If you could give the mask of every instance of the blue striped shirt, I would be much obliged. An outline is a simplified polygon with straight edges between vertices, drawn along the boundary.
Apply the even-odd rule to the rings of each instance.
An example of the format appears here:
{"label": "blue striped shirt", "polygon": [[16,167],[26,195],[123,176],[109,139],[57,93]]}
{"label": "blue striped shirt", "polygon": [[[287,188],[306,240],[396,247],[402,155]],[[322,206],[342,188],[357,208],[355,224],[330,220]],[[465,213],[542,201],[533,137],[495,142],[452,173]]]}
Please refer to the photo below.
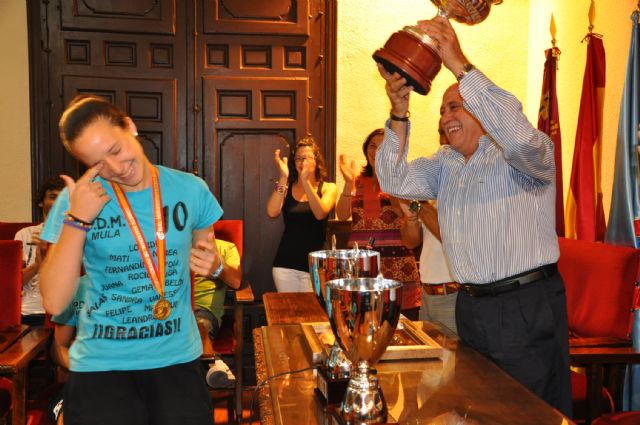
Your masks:
{"label": "blue striped shirt", "polygon": [[523,113],[521,103],[512,95],[496,86],[479,70],[473,70],[460,82],[459,89],[466,109],[479,120],[487,134],[480,137],[478,149],[465,164],[463,155],[445,144],[432,156],[407,162],[408,128],[405,149],[399,157],[399,139],[387,124],[384,140],[376,155],[376,171],[383,191],[397,197],[407,199],[438,199],[438,209],[442,240],[454,279],[459,282],[472,283],[488,283],[544,265],[556,262],[559,256],[557,237],[555,231],[555,167],[552,142],[547,135],[534,128]]}

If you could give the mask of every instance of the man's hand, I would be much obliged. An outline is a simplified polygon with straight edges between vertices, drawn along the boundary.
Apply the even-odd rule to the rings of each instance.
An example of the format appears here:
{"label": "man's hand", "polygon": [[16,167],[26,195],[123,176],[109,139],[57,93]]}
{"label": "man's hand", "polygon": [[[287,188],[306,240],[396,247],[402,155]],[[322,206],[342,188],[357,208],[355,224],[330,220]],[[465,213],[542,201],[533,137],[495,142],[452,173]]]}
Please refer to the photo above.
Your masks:
{"label": "man's hand", "polygon": [[469,62],[463,53],[456,34],[449,20],[443,17],[438,16],[430,20],[419,21],[417,26],[438,44],[437,51],[441,58],[445,67],[446,67],[456,76],[463,70],[463,66]]}
{"label": "man's hand", "polygon": [[105,205],[110,199],[101,183],[92,180],[101,172],[103,166],[102,163],[90,168],[76,181],[66,175],[61,175],[69,194],[70,203],[69,212],[77,218],[90,223],[95,219]]}
{"label": "man's hand", "polygon": [[410,86],[407,86],[407,80],[397,73],[390,74],[380,63],[376,63],[380,74],[386,80],[385,89],[388,97],[391,103],[391,112],[395,115],[401,117],[405,117],[409,109],[409,96],[414,87]]}

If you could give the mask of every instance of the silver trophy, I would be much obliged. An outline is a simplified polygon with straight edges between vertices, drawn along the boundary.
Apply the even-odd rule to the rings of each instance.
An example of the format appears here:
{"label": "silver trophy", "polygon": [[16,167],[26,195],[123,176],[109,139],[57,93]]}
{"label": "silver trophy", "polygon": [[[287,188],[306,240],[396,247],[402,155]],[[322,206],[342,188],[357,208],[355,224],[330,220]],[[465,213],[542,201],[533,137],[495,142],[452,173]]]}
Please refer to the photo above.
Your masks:
{"label": "silver trophy", "polygon": [[[361,277],[376,277],[380,272],[380,253],[369,249],[360,250],[357,245],[352,249],[334,249],[310,252],[309,257],[309,271],[313,285],[313,289],[320,304],[326,312],[327,306],[325,300],[326,283],[333,279]],[[348,378],[351,368],[351,364],[343,354],[336,341],[331,349],[325,364],[329,378]]]}
{"label": "silver trophy", "polygon": [[327,312],[336,339],[352,363],[357,365],[357,369],[353,371],[343,400],[341,412],[342,417],[348,424],[384,422],[387,420],[387,407],[376,376],[371,369],[381,357],[392,339],[399,320],[402,296],[402,284],[395,280],[380,278],[350,278],[333,280],[327,283]]}

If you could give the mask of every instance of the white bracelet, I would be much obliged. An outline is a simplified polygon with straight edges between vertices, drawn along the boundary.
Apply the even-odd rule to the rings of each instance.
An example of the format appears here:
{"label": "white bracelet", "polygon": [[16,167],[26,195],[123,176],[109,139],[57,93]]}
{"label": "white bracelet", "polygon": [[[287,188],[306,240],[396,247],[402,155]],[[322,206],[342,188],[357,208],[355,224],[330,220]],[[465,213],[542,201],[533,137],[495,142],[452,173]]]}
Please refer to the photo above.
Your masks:
{"label": "white bracelet", "polygon": [[224,263],[221,257],[218,254],[218,258],[220,259],[220,264],[217,269],[213,272],[211,273],[210,277],[213,279],[217,279],[221,274],[224,268]]}

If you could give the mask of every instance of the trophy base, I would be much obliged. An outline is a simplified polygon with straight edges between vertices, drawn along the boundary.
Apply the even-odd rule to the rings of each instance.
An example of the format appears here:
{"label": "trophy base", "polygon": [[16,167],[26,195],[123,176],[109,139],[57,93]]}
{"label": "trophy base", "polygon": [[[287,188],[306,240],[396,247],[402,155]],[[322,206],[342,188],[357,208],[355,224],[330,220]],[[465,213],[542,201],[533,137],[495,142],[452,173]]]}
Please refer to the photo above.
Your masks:
{"label": "trophy base", "polygon": [[383,48],[376,50],[372,56],[375,61],[379,63],[390,73],[396,72],[403,76],[407,81],[407,85],[411,85],[418,94],[425,95],[430,91],[432,81],[441,69],[442,61],[439,56],[432,47],[420,41],[419,39],[405,31],[397,31],[388,39]]}
{"label": "trophy base", "polygon": [[349,378],[331,378],[329,377],[325,366],[319,366],[317,369],[317,382],[316,395],[321,403],[325,406],[328,404],[338,404],[342,403],[346,391],[349,383]]}
{"label": "trophy base", "polygon": [[[326,419],[325,423],[328,425],[358,425],[363,422],[357,421],[349,421],[341,416],[341,411],[340,406],[332,406],[327,408],[326,409]],[[398,422],[388,414],[379,422],[365,422],[368,424],[374,423],[376,424],[387,425],[398,424]]]}

